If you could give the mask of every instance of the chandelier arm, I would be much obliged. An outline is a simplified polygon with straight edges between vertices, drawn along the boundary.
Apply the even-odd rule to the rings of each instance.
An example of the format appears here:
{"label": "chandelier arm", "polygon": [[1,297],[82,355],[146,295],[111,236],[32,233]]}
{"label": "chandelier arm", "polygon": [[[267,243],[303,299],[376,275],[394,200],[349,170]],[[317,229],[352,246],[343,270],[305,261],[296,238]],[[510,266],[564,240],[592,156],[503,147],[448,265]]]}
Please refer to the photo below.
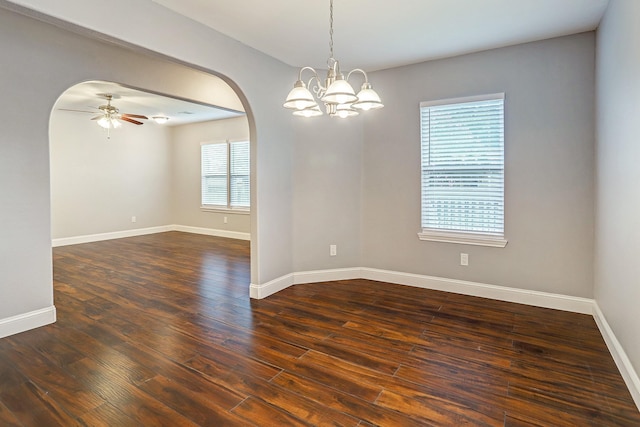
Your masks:
{"label": "chandelier arm", "polygon": [[346,80],[350,80],[349,79],[354,72],[359,72],[363,74],[365,79],[365,83],[368,83],[368,76],[366,72],[363,70],[358,68],[350,71],[347,76]]}
{"label": "chandelier arm", "polygon": [[315,77],[317,80],[318,76],[317,71],[313,68],[309,66],[304,66],[306,67],[301,68],[299,72],[299,76],[298,80],[302,81],[302,75],[305,70],[309,70],[313,73],[313,77],[311,78]]}
{"label": "chandelier arm", "polygon": [[[308,81],[307,86],[317,97],[321,97],[327,89],[324,85],[323,87],[322,81],[319,76],[316,70],[310,66],[306,66],[301,68],[299,72],[299,80],[302,81],[302,75],[305,70],[308,70],[312,72],[312,75]],[[315,78],[316,84],[312,88],[312,83]]]}

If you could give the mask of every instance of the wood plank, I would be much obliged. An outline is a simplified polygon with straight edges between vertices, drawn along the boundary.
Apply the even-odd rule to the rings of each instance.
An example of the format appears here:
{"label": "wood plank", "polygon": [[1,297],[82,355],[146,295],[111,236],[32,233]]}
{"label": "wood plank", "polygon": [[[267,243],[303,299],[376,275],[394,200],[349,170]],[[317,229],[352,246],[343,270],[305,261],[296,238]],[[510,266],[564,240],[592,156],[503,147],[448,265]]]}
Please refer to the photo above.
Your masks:
{"label": "wood plank", "polygon": [[83,426],[100,427],[128,426],[137,424],[131,417],[126,415],[109,403],[106,403],[82,415],[78,420]]}
{"label": "wood plank", "polygon": [[259,396],[264,402],[281,411],[291,415],[312,425],[343,426],[356,426],[359,421],[357,418],[336,410],[332,409],[305,396],[300,395],[277,383],[273,382],[268,382],[243,373],[232,372],[223,379],[230,387],[232,386],[242,390],[248,395]]}
{"label": "wood plank", "polygon": [[461,405],[431,396],[417,396],[407,397],[390,391],[384,390],[377,399],[376,404],[411,416],[417,419],[423,420],[425,424],[437,426],[459,426],[463,425],[486,426],[503,426],[502,416],[498,419],[493,419],[485,414],[474,411]]}
{"label": "wood plank", "polygon": [[271,425],[296,427],[301,426],[308,426],[311,425],[301,420],[286,412],[274,407],[255,397],[251,396],[231,411],[254,425],[262,426]]}
{"label": "wood plank", "polygon": [[65,402],[60,400],[57,395],[52,395],[29,381],[13,387],[9,388],[3,388],[0,392],[0,399],[4,405],[8,408],[16,419],[18,419],[21,425],[28,426],[66,427],[81,426],[74,416],[66,412]]}
{"label": "wood plank", "polygon": [[18,419],[4,404],[0,402],[0,425],[8,427],[13,427],[22,426]]}
{"label": "wood plank", "polygon": [[468,361],[472,361],[506,369],[510,367],[512,361],[516,356],[516,352],[508,347],[504,347],[488,344],[479,343],[461,336],[449,335],[443,335],[436,333],[425,333],[423,336],[424,340],[420,345],[416,345],[409,353],[413,358],[409,359],[405,364],[411,365],[414,360],[423,360],[432,358],[434,354],[438,354],[453,355],[458,358]]}
{"label": "wood plank", "polygon": [[29,376],[30,380],[29,384],[33,383],[37,389],[51,395],[51,398],[65,408],[65,412],[77,417],[105,402],[92,390],[87,390],[70,374],[28,347],[16,345],[9,351],[4,350],[4,358],[10,361],[24,374]]}
{"label": "wood plank", "polygon": [[546,427],[546,425],[538,422],[534,420],[526,419],[526,417],[517,416],[519,415],[514,416],[508,413],[505,417],[504,427]]}
{"label": "wood plank", "polygon": [[[239,425],[243,420],[229,411],[237,406],[245,398],[232,398],[229,393],[219,393],[220,387],[213,387],[209,390],[192,381],[188,384],[180,384],[176,381],[161,376],[157,376],[141,386],[142,390],[179,413],[183,414],[196,424],[206,426]],[[221,395],[226,395],[224,399]]]}
{"label": "wood plank", "polygon": [[231,337],[224,341],[223,346],[241,355],[265,362],[281,369],[284,369],[295,364],[299,357],[306,353],[308,349],[279,340],[277,337],[272,338],[261,335],[253,335],[249,340],[241,337]]}
{"label": "wood plank", "polygon": [[424,340],[422,337],[422,328],[418,328],[413,330],[407,331],[398,330],[388,325],[383,325],[377,322],[363,322],[349,321],[344,324],[344,328],[355,330],[375,337],[382,337],[386,339],[396,341],[402,343],[409,343],[415,345],[423,344]]}
{"label": "wood plank", "polygon": [[48,393],[31,382],[28,377],[18,370],[13,362],[0,351],[0,421],[6,421],[8,425],[15,423],[28,426],[32,425],[37,426],[43,425],[54,426],[77,425],[74,419],[67,413],[62,405]]}
{"label": "wood plank", "polygon": [[507,400],[507,413],[517,417],[533,420],[541,425],[566,426],[627,426],[640,425],[637,422],[640,418],[634,420],[620,417],[616,414],[609,412],[603,407],[596,407],[592,405],[587,409],[568,404],[555,398],[554,396],[546,395],[514,386],[509,388],[509,396]]}
{"label": "wood plank", "polygon": [[[179,413],[148,395],[134,385],[129,383],[116,373],[88,358],[72,364],[68,368],[78,380],[82,382],[87,389],[93,390],[109,403],[119,410],[124,415],[134,420],[138,425],[150,425],[169,426],[173,425],[196,426],[197,424],[190,421],[186,416]],[[95,411],[87,411],[91,414],[95,414]],[[80,418],[87,415],[83,413]]]}
{"label": "wood plank", "polygon": [[351,415],[365,422],[373,425],[388,426],[401,426],[405,427],[420,426],[424,426],[424,422],[417,420],[409,415],[392,410],[361,399],[345,391],[324,385],[304,377],[284,372],[274,379],[273,382],[282,386],[291,391],[307,397],[325,406]]}

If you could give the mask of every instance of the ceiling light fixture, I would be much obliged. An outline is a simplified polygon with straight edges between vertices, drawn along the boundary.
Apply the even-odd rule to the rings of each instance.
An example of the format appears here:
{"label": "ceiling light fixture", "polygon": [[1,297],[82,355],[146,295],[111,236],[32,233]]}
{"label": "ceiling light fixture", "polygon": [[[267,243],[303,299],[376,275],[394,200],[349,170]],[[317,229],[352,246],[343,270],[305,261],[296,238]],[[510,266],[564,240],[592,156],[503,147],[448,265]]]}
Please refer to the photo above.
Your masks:
{"label": "ceiling light fixture", "polygon": [[159,124],[163,124],[167,122],[169,119],[169,117],[163,116],[153,116],[152,118],[155,122]]}
{"label": "ceiling light fixture", "polygon": [[117,114],[112,114],[106,111],[105,114],[97,119],[97,123],[100,127],[104,128],[107,132],[107,139],[110,139],[110,130],[118,128],[122,125],[118,119]]}
{"label": "ceiling light fixture", "polygon": [[114,117],[108,114],[106,114],[97,120],[97,124],[102,127],[106,129],[108,129],[117,128],[121,126],[121,123]]}
{"label": "ceiling light fixture", "polygon": [[[333,40],[333,0],[330,0],[330,28],[329,32],[330,40],[329,44],[330,56],[327,61],[328,69],[326,78],[323,83],[314,68],[306,66],[300,69],[298,79],[289,93],[283,106],[294,110],[293,114],[297,116],[310,117],[319,116],[323,114],[316,100],[307,86],[311,89],[318,99],[324,103],[327,114],[332,117],[344,118],[358,115],[360,111],[382,108],[383,105],[379,96],[372,88],[365,71],[361,69],[355,69],[349,72],[346,79],[340,70],[339,63],[334,57]],[[357,95],[348,81],[352,74],[358,72],[364,75],[364,81]],[[302,79],[302,74],[306,69],[313,73],[306,86]],[[314,78],[316,82],[312,88]]]}
{"label": "ceiling light fixture", "polygon": [[112,95],[106,95],[107,105],[101,106],[97,108],[102,111],[104,114],[95,117],[91,120],[96,120],[96,123],[107,131],[107,139],[110,139],[110,130],[118,128],[122,125],[119,120],[121,116],[118,109],[111,105]]}
{"label": "ceiling light fixture", "polygon": [[111,105],[112,95],[106,95],[107,104],[97,108],[103,112],[102,116],[97,116],[92,120],[97,120],[97,124],[105,129],[110,129],[117,128],[121,126],[121,124],[118,119],[120,118],[119,111],[117,108]]}

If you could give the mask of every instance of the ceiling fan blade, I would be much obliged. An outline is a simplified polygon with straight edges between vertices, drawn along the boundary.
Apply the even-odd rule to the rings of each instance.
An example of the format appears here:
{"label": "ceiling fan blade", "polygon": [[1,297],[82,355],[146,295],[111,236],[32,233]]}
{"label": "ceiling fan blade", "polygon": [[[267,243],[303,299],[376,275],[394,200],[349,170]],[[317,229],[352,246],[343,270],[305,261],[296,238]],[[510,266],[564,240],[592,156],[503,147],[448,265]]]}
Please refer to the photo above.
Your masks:
{"label": "ceiling fan blade", "polygon": [[148,117],[143,115],[129,114],[124,113],[123,112],[122,117],[127,117],[136,119],[148,119]]}
{"label": "ceiling fan blade", "polygon": [[60,108],[57,110],[62,111],[78,112],[81,113],[89,113],[94,114],[97,112],[95,111],[90,111],[82,110],[70,109]]}
{"label": "ceiling fan blade", "polygon": [[105,116],[103,115],[98,115],[90,119],[93,120],[98,120],[103,117]]}
{"label": "ceiling fan blade", "polygon": [[138,125],[142,125],[143,123],[139,121],[135,120],[125,116],[122,116],[118,119],[132,123]]}

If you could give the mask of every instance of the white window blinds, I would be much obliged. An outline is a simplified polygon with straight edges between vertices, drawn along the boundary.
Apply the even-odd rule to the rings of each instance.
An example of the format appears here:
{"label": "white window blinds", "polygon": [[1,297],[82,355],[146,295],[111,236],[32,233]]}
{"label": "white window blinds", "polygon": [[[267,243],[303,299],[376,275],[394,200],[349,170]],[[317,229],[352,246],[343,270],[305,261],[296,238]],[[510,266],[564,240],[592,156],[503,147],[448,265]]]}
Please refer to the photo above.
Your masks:
{"label": "white window blinds", "polygon": [[207,144],[201,146],[202,182],[202,205],[227,206],[228,193],[227,192],[227,180],[228,158],[227,149],[229,144],[223,143]]}
{"label": "white window blinds", "polygon": [[244,207],[248,208],[250,205],[250,177],[249,170],[250,166],[249,161],[249,142],[238,142],[230,143],[230,206],[235,207]]}
{"label": "white window blinds", "polygon": [[203,206],[209,206],[219,208],[250,208],[250,174],[249,141],[231,142],[201,144],[201,175],[202,179],[201,188],[201,201]]}
{"label": "white window blinds", "polygon": [[504,93],[482,97],[431,103],[421,103],[421,138],[422,194],[421,214],[423,232],[429,230],[453,232],[475,233],[499,237],[504,236]]}

